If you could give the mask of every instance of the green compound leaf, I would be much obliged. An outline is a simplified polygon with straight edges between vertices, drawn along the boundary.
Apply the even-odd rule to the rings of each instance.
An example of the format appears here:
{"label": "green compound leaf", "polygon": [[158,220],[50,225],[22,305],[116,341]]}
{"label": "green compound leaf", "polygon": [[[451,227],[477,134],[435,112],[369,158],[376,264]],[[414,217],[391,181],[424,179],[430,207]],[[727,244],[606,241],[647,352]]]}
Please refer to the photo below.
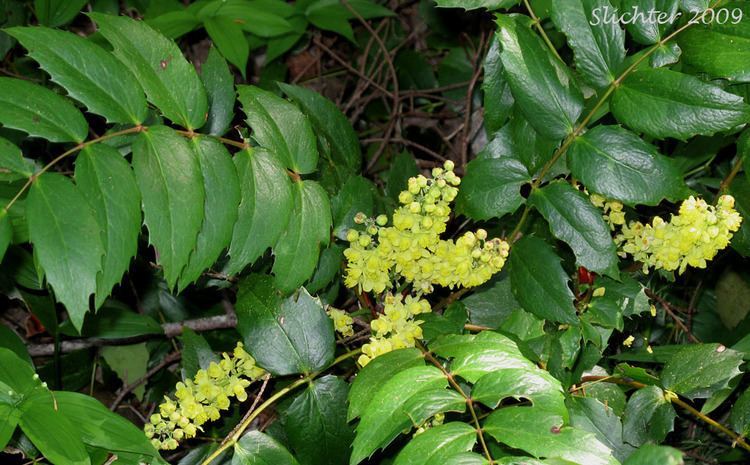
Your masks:
{"label": "green compound leaf", "polygon": [[51,391],[41,390],[25,399],[20,408],[22,413],[19,421],[19,425],[24,433],[47,459],[52,463],[76,465],[90,465],[91,463],[82,439],[80,429],[71,422],[81,423],[80,419],[69,418],[57,407]]}
{"label": "green compound leaf", "polygon": [[588,84],[598,88],[608,87],[615,79],[625,59],[624,32],[616,22],[608,22],[604,24],[596,24],[595,11],[601,12],[607,7],[610,11],[615,10],[608,0],[572,0],[560,2],[551,2],[551,17],[556,26],[567,36],[569,46],[574,50],[576,68]]}
{"label": "green compound leaf", "polygon": [[241,197],[237,222],[234,226],[229,251],[230,258],[225,271],[229,274],[236,274],[253,262],[268,248],[274,245],[286,227],[293,209],[292,188],[291,182],[284,168],[275,155],[263,149],[249,148],[238,152],[233,159],[239,180]]}
{"label": "green compound leaf", "polygon": [[472,398],[484,404],[493,409],[497,408],[504,399],[511,397],[517,399],[523,398],[531,401],[534,406],[558,414],[563,418],[567,417],[564,392],[560,382],[551,375],[540,369],[518,368],[503,368],[496,371],[487,373],[477,380],[472,391]]}
{"label": "green compound leaf", "polygon": [[506,214],[515,212],[524,200],[520,192],[521,186],[530,181],[530,176],[525,166],[518,160],[511,158],[499,158],[475,159],[468,164],[456,202],[458,211],[476,220],[484,220],[501,217]]}
{"label": "green compound leaf", "polygon": [[700,398],[709,398],[714,394],[728,387],[730,381],[741,373],[739,367],[743,362],[743,353],[727,348],[720,344],[694,344],[684,346],[666,363],[661,375],[662,384],[664,388],[691,399]]}
{"label": "green compound leaf", "polygon": [[249,52],[249,44],[241,27],[231,19],[226,17],[212,17],[204,20],[203,24],[210,38],[221,53],[228,61],[236,66],[244,78],[246,73],[247,63]]}
{"label": "green compound leaf", "polygon": [[473,427],[465,423],[457,422],[453,422],[434,427],[417,436],[406,445],[397,456],[394,465],[442,465],[451,457],[462,453],[471,451],[477,441],[477,432]]}
{"label": "green compound leaf", "polygon": [[67,90],[71,97],[83,103],[90,112],[103,116],[111,123],[128,123],[141,124],[147,116],[147,106],[143,91],[137,81],[126,66],[105,50],[91,41],[69,32],[39,27],[17,27],[6,31],[14,37],[29,51],[29,55],[51,76],[52,80]]}
{"label": "green compound leaf", "polygon": [[309,119],[300,110],[297,106],[269,92],[253,86],[238,86],[239,100],[247,117],[247,122],[253,131],[253,136],[261,146],[275,153],[283,163],[285,167],[301,174],[312,173],[316,168],[318,160],[317,140]]}
{"label": "green compound leaf", "polygon": [[541,239],[531,236],[527,236],[516,242],[512,248],[509,261],[510,265],[511,290],[516,299],[523,307],[527,311],[542,318],[557,322],[578,325],[578,318],[573,303],[574,297],[572,291],[568,287],[569,278],[561,266],[559,257],[551,246]]}
{"label": "green compound leaf", "polygon": [[73,392],[55,392],[54,395],[60,412],[63,416],[76,422],[76,430],[80,432],[82,440],[88,447],[107,450],[117,450],[118,460],[128,463],[149,462],[153,464],[165,463],[140,429],[121,416],[111,412],[97,400],[89,396]]}
{"label": "green compound leaf", "polygon": [[551,183],[543,188],[533,190],[528,202],[537,209],[547,221],[554,236],[568,244],[576,255],[577,263],[593,271],[615,277],[619,276],[617,252],[609,228],[604,222],[601,211],[590,202],[587,196],[574,188],[565,181]]}
{"label": "green compound leaf", "polygon": [[516,344],[510,339],[500,334],[489,331],[485,331],[476,335],[447,335],[439,338],[430,346],[430,350],[439,355],[446,358],[453,358],[451,365],[451,373],[462,378],[471,383],[475,383],[486,374],[505,369],[519,369],[532,370],[535,366],[522,355]]}
{"label": "green compound leaf", "polygon": [[622,465],[684,465],[683,454],[679,450],[666,446],[647,444],[637,450],[624,461]]}
{"label": "green compound leaf", "polygon": [[567,68],[553,57],[544,43],[519,17],[499,16],[497,20],[499,27],[498,33],[502,46],[501,58],[513,96],[529,122],[539,134],[552,139],[560,139],[571,133],[583,107],[583,98]]}
{"label": "green compound leaf", "polygon": [[47,280],[55,293],[56,299],[66,307],[75,328],[80,331],[86,313],[89,309],[89,296],[97,291],[97,274],[101,269],[104,250],[98,224],[80,190],[67,178],[59,174],[45,173],[36,180],[32,186],[26,204],[26,211],[29,227],[30,240],[34,246],[35,259],[44,271]]}
{"label": "green compound leaf", "polygon": [[143,88],[149,101],[159,108],[168,119],[189,129],[198,129],[205,123],[208,107],[205,89],[193,66],[187,61],[175,43],[141,21],[136,21],[126,16],[113,16],[97,13],[90,13],[91,17],[97,24],[101,33],[113,46],[115,56],[127,66]]}
{"label": "green compound leaf", "polygon": [[158,253],[158,262],[162,267],[168,287],[174,288],[182,271],[188,263],[197,243],[197,237],[203,223],[205,198],[204,183],[198,160],[189,143],[172,129],[164,126],[154,126],[139,134],[133,145],[133,166],[142,197],[145,224],[149,231],[149,239]]}
{"label": "green compound leaf", "polygon": [[332,224],[330,202],[327,194],[320,185],[313,181],[306,180],[295,183],[292,187],[293,210],[285,230],[281,235],[273,248],[275,259],[272,271],[276,280],[276,284],[281,291],[289,293],[301,285],[312,276],[318,263],[321,247],[326,247],[330,240],[330,232]]}
{"label": "green compound leaf", "polygon": [[317,92],[301,87],[282,83],[278,83],[281,90],[291,98],[303,111],[307,115],[316,131],[324,136],[331,148],[332,161],[337,165],[345,167],[346,171],[358,172],[361,165],[361,153],[359,141],[357,135],[348,119],[334,103]]}
{"label": "green compound leaf", "polygon": [[332,322],[325,312],[320,301],[312,297],[303,288],[296,294],[284,299],[280,297],[274,286],[272,277],[265,275],[252,275],[241,281],[236,306],[238,318],[238,329],[243,338],[248,349],[260,366],[275,375],[285,375],[311,372],[325,368],[333,359],[335,342]]}
{"label": "green compound leaf", "polygon": [[[721,78],[741,82],[750,82],[750,71],[746,65],[750,58],[750,6],[745,2],[737,1],[724,4],[706,16],[706,24],[695,25],[677,36],[677,40],[683,51],[683,61],[700,71],[705,72],[715,78]],[[727,15],[727,21],[723,22],[718,20],[718,16]],[[709,21],[713,15],[714,21]]]}
{"label": "green compound leaf", "polygon": [[80,142],[84,141],[88,132],[88,125],[81,112],[77,109],[65,98],[42,86],[23,80],[12,78],[0,77],[0,122],[5,127],[24,131],[31,136],[40,137],[52,142]]}
{"label": "green compound leaf", "polygon": [[576,464],[595,465],[615,465],[619,463],[611,454],[611,450],[597,440],[593,434],[564,425],[562,417],[557,414],[535,407],[511,406],[494,411],[484,423],[484,431],[497,440],[513,448],[523,450],[538,458],[567,460]]}
{"label": "green compound leaf", "polygon": [[141,216],[140,193],[131,167],[117,150],[104,144],[95,144],[85,148],[76,159],[75,180],[80,191],[92,207],[100,231],[101,241],[105,252],[102,258],[101,273],[97,276],[96,307],[100,306],[109,295],[113,287],[121,281],[123,274],[127,271],[131,259],[136,255],[141,225]]}
{"label": "green compound leaf", "polygon": [[202,64],[200,76],[206,91],[208,100],[208,118],[202,130],[207,133],[217,136],[225,134],[229,128],[234,115],[233,111],[235,99],[234,79],[226,62],[213,46],[209,51],[206,61]]}
{"label": "green compound leaf", "polygon": [[[432,366],[411,367],[395,375],[381,386],[363,413],[353,445],[353,450],[350,460],[350,465],[356,465],[374,453],[377,449],[385,447],[397,437],[403,430],[410,430],[413,425],[420,424],[437,413],[457,409],[459,405],[465,406],[465,400],[455,392],[445,390],[449,382],[442,371]],[[449,399],[445,394],[455,395]]]}
{"label": "green compound leaf", "polygon": [[300,465],[297,461],[287,449],[273,438],[259,431],[255,430],[247,433],[234,445],[234,453],[231,463],[233,465]]}
{"label": "green compound leaf", "polygon": [[349,421],[359,417],[373,399],[378,388],[384,384],[396,374],[409,368],[425,365],[424,356],[421,351],[415,348],[407,348],[389,352],[375,358],[360,370],[353,382],[348,396],[349,404],[347,419]]}
{"label": "green compound leaf", "polygon": [[695,77],[662,68],[634,71],[614,92],[611,103],[611,109],[617,120],[634,130],[656,138],[670,137],[685,140],[697,135],[709,136],[721,131],[727,131],[750,120],[750,108],[741,97],[727,92],[716,86],[706,83]]}
{"label": "green compound leaf", "polygon": [[660,442],[664,440],[668,433],[674,429],[674,421],[676,414],[672,405],[664,396],[664,391],[655,386],[649,386],[635,392],[628,401],[623,417],[623,439],[628,443],[638,448],[647,442]]}
{"label": "green compound leaf", "polygon": [[350,447],[354,434],[352,427],[347,423],[346,412],[346,402],[349,386],[346,382],[332,375],[327,375],[310,384],[306,390],[296,397],[283,416],[284,425],[289,443],[302,465],[346,465]]}
{"label": "green compound leaf", "polygon": [[238,208],[240,201],[240,187],[237,173],[230,154],[222,143],[210,137],[193,138],[190,144],[198,163],[203,178],[205,197],[204,211],[205,215],[195,248],[187,265],[180,276],[178,289],[183,289],[198,279],[204,271],[212,265],[230,242],[234,226],[238,217]]}
{"label": "green compound leaf", "polygon": [[656,205],[665,198],[674,201],[684,196],[686,187],[679,171],[672,160],[658,153],[657,149],[633,133],[618,126],[602,126],[596,127],[585,134],[576,138],[568,151],[567,162],[573,175],[583,183],[589,190],[632,206],[637,204]]}

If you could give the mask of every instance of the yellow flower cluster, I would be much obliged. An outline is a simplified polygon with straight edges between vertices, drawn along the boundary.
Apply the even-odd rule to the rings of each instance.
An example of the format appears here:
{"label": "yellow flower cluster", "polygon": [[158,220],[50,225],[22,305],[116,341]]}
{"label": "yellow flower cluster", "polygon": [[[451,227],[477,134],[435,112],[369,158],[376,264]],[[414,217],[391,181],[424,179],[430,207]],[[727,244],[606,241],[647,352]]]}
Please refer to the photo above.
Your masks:
{"label": "yellow flower cluster", "polygon": [[362,350],[363,354],[358,359],[359,365],[364,366],[377,356],[382,355],[390,351],[415,346],[416,340],[422,338],[421,321],[413,319],[417,315],[431,312],[431,306],[427,300],[411,296],[404,297],[400,294],[393,295],[389,293],[384,298],[384,313],[370,323],[374,336],[370,338],[370,342],[363,345]]}
{"label": "yellow flower cluster", "polygon": [[625,224],[625,214],[623,210],[623,205],[621,202],[614,200],[610,200],[598,194],[591,194],[589,198],[593,205],[603,210],[603,218],[613,232],[617,226],[621,226]]}
{"label": "yellow flower cluster", "polygon": [[346,287],[359,287],[362,291],[381,293],[391,286],[392,280],[401,277],[419,291],[425,293],[431,292],[435,284],[451,288],[458,286],[473,287],[484,283],[504,266],[509,250],[509,244],[499,239],[487,240],[487,231],[467,232],[456,240],[441,240],[440,235],[444,232],[451,213],[450,204],[456,197],[460,180],[453,171],[454,165],[449,161],[441,168],[434,168],[432,180],[421,175],[408,180],[408,190],[401,192],[399,199],[401,206],[393,213],[393,226],[387,227],[388,217],[382,215],[373,220],[359,214],[355,221],[365,225],[365,231],[350,230],[346,236],[351,245],[344,253],[348,262],[345,279]]}
{"label": "yellow flower cluster", "polygon": [[354,321],[352,317],[344,311],[329,306],[327,313],[333,322],[335,331],[340,333],[343,337],[349,337],[354,335],[353,326],[352,326]]}
{"label": "yellow flower cluster", "polygon": [[683,273],[688,266],[705,268],[707,261],[712,259],[719,251],[728,245],[733,234],[739,229],[742,219],[738,212],[734,209],[734,197],[724,194],[715,207],[706,203],[703,199],[689,198],[681,204],[678,215],[673,215],[668,223],[659,217],[655,217],[649,225],[638,222],[632,222],[622,227],[622,232],[615,237],[615,241],[621,249],[620,256],[632,255],[635,260],[643,263],[643,270],[646,274],[649,268],[661,269]]}
{"label": "yellow flower cluster", "polygon": [[235,397],[241,402],[247,399],[246,389],[252,382],[265,375],[265,371],[255,365],[255,360],[244,349],[239,341],[231,357],[225,352],[220,363],[212,362],[207,369],[200,369],[193,379],[177,383],[175,395],[176,401],[165,396],[165,402],[159,406],[159,412],[152,415],[149,423],[145,425],[144,430],[146,435],[157,449],[173,450],[177,448],[180,440],[195,437],[202,424],[219,419],[221,410],[229,409],[231,397]]}

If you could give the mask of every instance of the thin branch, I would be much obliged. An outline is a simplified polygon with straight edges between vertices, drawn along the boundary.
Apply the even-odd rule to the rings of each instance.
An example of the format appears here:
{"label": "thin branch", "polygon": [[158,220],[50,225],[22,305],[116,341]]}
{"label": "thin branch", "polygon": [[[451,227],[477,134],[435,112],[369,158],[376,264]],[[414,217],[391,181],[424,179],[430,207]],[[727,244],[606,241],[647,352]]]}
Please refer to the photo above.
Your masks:
{"label": "thin branch", "polygon": [[645,289],[646,295],[651,299],[656,300],[677,325],[686,335],[688,339],[695,343],[701,343],[701,340],[693,334],[687,326],[677,314],[673,311],[672,304],[649,289]]}
{"label": "thin branch", "polygon": [[135,389],[146,382],[149,378],[166,367],[180,360],[182,354],[178,352],[174,352],[169,354],[159,363],[147,371],[145,375],[132,383],[122,388],[115,399],[110,406],[110,411],[115,411],[124,398]]}
{"label": "thin branch", "polygon": [[741,170],[743,166],[743,159],[740,157],[735,164],[733,168],[727,177],[722,180],[717,193],[714,203],[722,193],[723,194],[727,190],[737,175]]}
{"label": "thin branch", "polygon": [[241,425],[245,424],[247,420],[253,413],[260,402],[261,399],[269,382],[270,378],[270,374],[266,374],[263,379],[263,382],[256,396],[255,397],[251,406],[242,419],[230,432],[221,443],[222,446],[227,442],[236,434],[239,429]]}
{"label": "thin branch", "polygon": [[535,13],[533,9],[528,0],[524,0],[524,4],[532,19],[535,27],[536,27],[543,39],[557,59],[564,63],[556,48],[552,42],[544,29],[541,24],[541,20]]}
{"label": "thin branch", "polygon": [[463,132],[460,149],[460,166],[465,167],[468,162],[468,148],[471,135],[471,123],[472,105],[474,90],[477,82],[483,72],[483,67],[481,64],[481,57],[484,53],[485,47],[489,41],[483,33],[480,40],[476,53],[473,60],[473,64],[474,71],[467,89],[464,113]]}
{"label": "thin branch", "polygon": [[426,360],[427,360],[439,369],[447,379],[450,385],[465,399],[478,435],[484,453],[490,465],[495,463],[484,438],[484,434],[475,409],[473,399],[468,395],[465,392],[455,379],[451,373],[443,367],[443,365],[431,354],[428,349],[421,344],[418,343],[418,347],[422,352]]}
{"label": "thin branch", "polygon": [[[97,347],[132,344],[156,337],[163,337],[172,338],[182,333],[182,329],[186,327],[198,332],[211,330],[232,328],[236,327],[236,316],[232,315],[218,315],[220,316],[207,317],[175,323],[166,323],[162,325],[163,334],[152,334],[125,338],[111,339],[92,338],[76,340],[63,341],[60,345],[60,353],[67,353],[88,348]],[[55,347],[53,342],[48,344],[32,344],[27,346],[30,356],[35,357],[52,356],[55,352]]]}
{"label": "thin branch", "polygon": [[3,209],[7,212],[21,196],[33,183],[38,177],[45,173],[63,159],[89,146],[115,137],[144,131],[147,127],[139,125],[120,131],[113,132],[79,144],[63,153],[45,165],[41,170],[29,177],[27,181],[22,187]]}
{"label": "thin branch", "polygon": [[409,146],[417,149],[425,153],[438,160],[446,162],[447,158],[430,149],[420,144],[407,139],[397,138],[370,138],[362,140],[361,143],[366,144],[376,143],[381,142],[391,142],[397,144],[401,144]]}

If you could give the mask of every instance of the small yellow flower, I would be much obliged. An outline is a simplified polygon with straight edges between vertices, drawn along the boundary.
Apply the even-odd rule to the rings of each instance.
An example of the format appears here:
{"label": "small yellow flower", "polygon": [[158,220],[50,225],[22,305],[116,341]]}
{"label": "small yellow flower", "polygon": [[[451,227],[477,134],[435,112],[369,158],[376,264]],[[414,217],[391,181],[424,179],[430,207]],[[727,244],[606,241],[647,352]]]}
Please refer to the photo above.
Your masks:
{"label": "small yellow flower", "polygon": [[629,335],[623,342],[623,345],[627,347],[631,347],[635,339],[633,335]]}
{"label": "small yellow flower", "polygon": [[342,336],[349,337],[354,335],[353,326],[354,319],[342,310],[336,309],[330,306],[327,312],[329,316],[332,320],[334,324],[335,331],[339,332]]}

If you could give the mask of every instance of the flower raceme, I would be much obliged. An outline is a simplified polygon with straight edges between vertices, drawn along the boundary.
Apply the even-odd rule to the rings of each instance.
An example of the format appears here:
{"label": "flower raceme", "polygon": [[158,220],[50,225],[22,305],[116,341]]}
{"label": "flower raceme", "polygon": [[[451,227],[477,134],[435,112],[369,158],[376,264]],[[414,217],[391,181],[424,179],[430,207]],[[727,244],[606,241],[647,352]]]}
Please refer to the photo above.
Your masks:
{"label": "flower raceme", "polygon": [[228,409],[230,405],[230,398],[235,397],[241,402],[247,399],[246,388],[254,381],[265,375],[265,371],[255,365],[255,360],[245,351],[242,343],[238,342],[231,357],[226,353],[222,354],[222,361],[211,363],[208,368],[199,370],[193,378],[176,384],[175,400],[165,397],[165,402],[159,406],[159,412],[151,415],[149,423],[145,425],[144,430],[146,435],[157,449],[173,450],[177,448],[180,440],[195,437],[198,431],[202,431],[201,425],[209,421],[217,420],[220,416],[220,411]]}
{"label": "flower raceme", "polygon": [[440,239],[440,235],[444,232],[451,213],[450,204],[456,197],[460,180],[453,171],[453,162],[447,161],[444,168],[433,168],[433,178],[429,179],[421,175],[408,180],[408,188],[399,195],[400,206],[393,214],[393,226],[387,226],[388,219],[384,214],[373,220],[360,214],[355,220],[366,227],[364,231],[350,230],[347,236],[350,246],[344,253],[348,262],[344,284],[351,288],[357,287],[363,291],[381,293],[392,286],[394,281],[402,278],[420,293],[431,293],[435,284],[453,289],[458,286],[473,287],[484,283],[504,266],[509,250],[509,244],[499,239],[487,240],[487,231],[467,232],[454,241]]}
{"label": "flower raceme", "polygon": [[373,359],[378,356],[394,350],[415,346],[416,341],[422,338],[421,321],[415,320],[415,316],[433,311],[427,300],[411,296],[404,297],[400,294],[394,295],[389,293],[384,297],[384,313],[370,323],[373,334],[369,342],[362,346],[362,354],[357,361],[361,366],[365,366]]}
{"label": "flower raceme", "polygon": [[[380,294],[385,292],[383,314],[371,323],[373,337],[362,348],[363,354],[358,361],[363,366],[375,357],[396,349],[415,346],[415,341],[422,338],[421,321],[414,319],[418,314],[431,312],[430,304],[420,296],[433,292],[435,284],[449,288],[478,286],[486,282],[503,267],[509,252],[509,244],[497,238],[489,239],[486,231],[466,232],[455,240],[439,238],[445,231],[451,212],[451,204],[457,195],[460,178],[453,172],[454,164],[449,160],[442,168],[433,168],[431,179],[421,175],[409,179],[407,189],[399,194],[399,206],[393,213],[391,227],[387,216],[381,215],[374,219],[358,214],[354,221],[364,226],[364,231],[350,230],[346,236],[351,245],[343,252],[348,261],[344,280],[347,287]],[[411,284],[415,296],[405,296],[392,292],[396,283]],[[342,318],[332,312],[335,327],[342,326],[335,320]]]}
{"label": "flower raceme", "polygon": [[335,331],[346,337],[350,337],[354,335],[353,325],[354,321],[352,317],[348,315],[345,311],[331,307],[328,307],[327,313],[333,322]]}
{"label": "flower raceme", "polygon": [[617,227],[625,224],[625,214],[623,210],[624,206],[621,202],[615,200],[611,200],[597,194],[590,194],[589,200],[597,207],[603,210],[603,218],[613,232]]}
{"label": "flower raceme", "polygon": [[734,233],[739,229],[742,219],[740,215],[734,208],[734,198],[728,194],[719,198],[716,206],[709,205],[702,199],[697,199],[691,196],[681,204],[678,214],[672,216],[669,222],[657,216],[648,224],[632,221],[622,227],[622,231],[614,238],[621,250],[620,256],[631,255],[635,260],[643,263],[643,270],[646,274],[650,268],[672,271],[677,270],[681,274],[690,266],[705,269],[707,261],[713,259],[719,251],[727,247]]}

